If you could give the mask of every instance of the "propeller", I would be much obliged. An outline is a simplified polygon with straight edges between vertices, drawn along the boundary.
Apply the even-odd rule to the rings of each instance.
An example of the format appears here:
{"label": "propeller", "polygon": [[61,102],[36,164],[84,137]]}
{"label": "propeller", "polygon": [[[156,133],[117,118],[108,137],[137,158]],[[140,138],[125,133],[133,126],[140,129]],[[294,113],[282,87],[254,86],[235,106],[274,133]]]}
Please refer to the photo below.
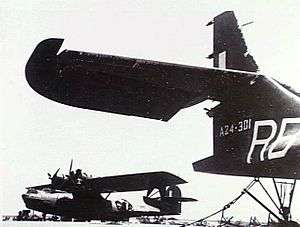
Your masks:
{"label": "propeller", "polygon": [[58,171],[59,173],[60,168],[57,169],[57,170],[53,175],[52,177],[50,173],[48,173],[49,180],[50,179],[53,183],[53,179],[54,181],[57,177]]}
{"label": "propeller", "polygon": [[59,189],[63,188],[66,184],[67,183],[71,183],[68,180],[71,174],[72,170],[73,163],[73,159],[71,159],[71,161],[69,169],[69,177],[67,174],[66,177],[67,177],[66,180],[64,174],[62,177],[58,176],[58,173],[60,169],[59,167],[53,175],[52,176],[49,172],[48,175],[49,179],[51,180],[51,184],[53,188]]}
{"label": "propeller", "polygon": [[57,177],[58,171],[59,173],[60,168],[59,167],[55,173],[52,178],[53,178]]}
{"label": "propeller", "polygon": [[71,159],[71,161],[69,171],[69,176],[72,170],[73,160],[74,159]]}

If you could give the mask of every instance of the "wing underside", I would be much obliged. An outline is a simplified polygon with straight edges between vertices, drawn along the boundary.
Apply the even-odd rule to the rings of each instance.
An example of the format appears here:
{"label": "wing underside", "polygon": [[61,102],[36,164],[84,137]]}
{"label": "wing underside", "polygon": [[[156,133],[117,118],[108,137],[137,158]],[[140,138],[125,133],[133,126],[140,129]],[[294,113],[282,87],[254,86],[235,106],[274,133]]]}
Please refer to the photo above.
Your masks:
{"label": "wing underside", "polygon": [[249,86],[251,81],[258,75],[239,72],[204,68],[130,58],[66,50],[57,55],[58,51],[64,40],[58,39],[49,39],[41,42],[36,48],[26,66],[26,78],[31,87],[42,95],[53,100],[61,103],[78,107],[109,112],[143,117],[167,121],[180,110],[208,99],[220,101],[230,100],[233,93],[236,95]]}

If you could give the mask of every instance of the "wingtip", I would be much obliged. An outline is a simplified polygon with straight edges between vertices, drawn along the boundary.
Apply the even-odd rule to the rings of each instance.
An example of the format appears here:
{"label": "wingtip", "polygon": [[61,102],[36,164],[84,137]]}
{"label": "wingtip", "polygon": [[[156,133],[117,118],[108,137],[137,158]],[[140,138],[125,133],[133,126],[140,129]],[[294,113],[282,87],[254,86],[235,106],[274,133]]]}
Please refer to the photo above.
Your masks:
{"label": "wingtip", "polygon": [[53,45],[57,45],[61,46],[64,41],[64,39],[60,38],[48,38],[43,40],[36,46],[46,46]]}
{"label": "wingtip", "polygon": [[42,41],[36,46],[29,59],[26,65],[25,69],[25,73],[26,79],[28,83],[34,90],[44,96],[45,91],[44,91],[47,86],[48,80],[51,80],[55,71],[53,64],[55,67],[55,63],[57,56],[57,54],[63,43],[64,39],[58,38],[49,38]]}
{"label": "wingtip", "polygon": [[27,66],[35,62],[35,61],[39,61],[44,58],[48,57],[52,57],[55,56],[61,47],[64,41],[64,39],[58,38],[49,38],[44,40],[43,40],[40,42],[38,44],[35,48],[32,54],[27,63]]}

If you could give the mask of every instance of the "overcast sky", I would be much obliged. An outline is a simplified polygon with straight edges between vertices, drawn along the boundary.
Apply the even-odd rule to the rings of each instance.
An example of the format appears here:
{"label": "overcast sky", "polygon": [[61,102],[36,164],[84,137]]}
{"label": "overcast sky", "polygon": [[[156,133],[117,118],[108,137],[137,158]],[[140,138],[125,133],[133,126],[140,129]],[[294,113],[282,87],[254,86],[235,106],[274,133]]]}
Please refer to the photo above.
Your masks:
{"label": "overcast sky", "polygon": [[[204,110],[206,103],[181,111],[167,123],[141,118],[122,116],[70,107],[49,100],[35,93],[26,82],[24,71],[26,63],[36,45],[43,39],[57,37],[66,39],[62,48],[100,53],[111,54],[185,64],[212,67],[212,62],[205,57],[212,53],[212,27],[205,26],[213,17],[227,10],[234,10],[241,24],[255,21],[242,29],[250,52],[256,60],[263,74],[269,75],[300,90],[299,70],[300,5],[298,1],[200,1],[121,1],[2,1],[0,12],[1,27],[0,31],[1,109],[1,173],[1,200],[0,204],[1,214],[15,214],[19,210],[25,208],[21,196],[27,186],[48,183],[47,172],[53,173],[60,167],[63,172],[67,172],[71,158],[74,159],[74,168],[80,168],[95,176],[102,176],[149,171],[169,171],[191,182],[181,187],[184,196],[196,197],[200,202],[184,205],[183,217],[200,218],[217,210],[236,196],[250,182],[252,178],[223,176],[193,172],[192,162],[212,155],[212,119],[207,117]],[[252,215],[256,215],[262,220],[266,220],[267,213],[246,195],[244,199],[225,214],[246,220]],[[293,214],[299,219],[300,203],[300,190],[298,186],[294,199]],[[252,190],[262,197],[259,189]]]}

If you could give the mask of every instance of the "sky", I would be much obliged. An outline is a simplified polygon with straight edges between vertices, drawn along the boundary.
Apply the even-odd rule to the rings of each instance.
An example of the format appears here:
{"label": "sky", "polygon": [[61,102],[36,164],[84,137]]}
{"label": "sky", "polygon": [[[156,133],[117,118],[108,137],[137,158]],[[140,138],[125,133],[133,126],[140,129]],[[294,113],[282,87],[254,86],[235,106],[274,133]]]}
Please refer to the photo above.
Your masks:
{"label": "sky", "polygon": [[[181,177],[190,183],[181,186],[183,195],[196,198],[198,202],[183,205],[182,217],[197,219],[205,216],[219,209],[234,198],[250,182],[252,178],[215,175],[193,172],[192,162],[213,155],[212,119],[208,118],[203,108],[211,103],[203,103],[181,111],[167,123],[163,122],[135,117],[130,117],[69,107],[49,100],[35,93],[28,85],[25,78],[25,65],[36,45],[44,39],[54,37],[66,39],[61,50],[69,49],[139,58],[206,67],[212,67],[212,61],[205,58],[212,53],[212,27],[205,26],[213,17],[227,10],[234,10],[240,24],[255,21],[242,29],[250,52],[254,57],[260,68],[260,72],[300,90],[300,80],[298,74],[300,67],[298,60],[300,32],[299,22],[300,3],[296,1],[212,1],[96,1],[5,1],[1,1],[0,17],[1,25],[0,34],[1,103],[0,184],[0,214],[16,214],[18,210],[25,208],[20,195],[26,191],[24,187],[48,183],[47,173],[54,173],[59,167],[63,173],[68,171],[70,160],[74,159],[74,168],[80,168],[94,176],[106,176],[130,173],[153,171],[168,171]],[[246,194],[245,197],[224,214],[246,220],[255,215],[261,220],[266,220],[268,214]],[[297,187],[292,208],[296,219],[300,219],[300,191]],[[260,198],[265,198],[258,187],[253,190]],[[127,197],[137,198],[130,193]],[[264,180],[268,186],[270,181]],[[144,194],[138,193],[139,198]]]}

